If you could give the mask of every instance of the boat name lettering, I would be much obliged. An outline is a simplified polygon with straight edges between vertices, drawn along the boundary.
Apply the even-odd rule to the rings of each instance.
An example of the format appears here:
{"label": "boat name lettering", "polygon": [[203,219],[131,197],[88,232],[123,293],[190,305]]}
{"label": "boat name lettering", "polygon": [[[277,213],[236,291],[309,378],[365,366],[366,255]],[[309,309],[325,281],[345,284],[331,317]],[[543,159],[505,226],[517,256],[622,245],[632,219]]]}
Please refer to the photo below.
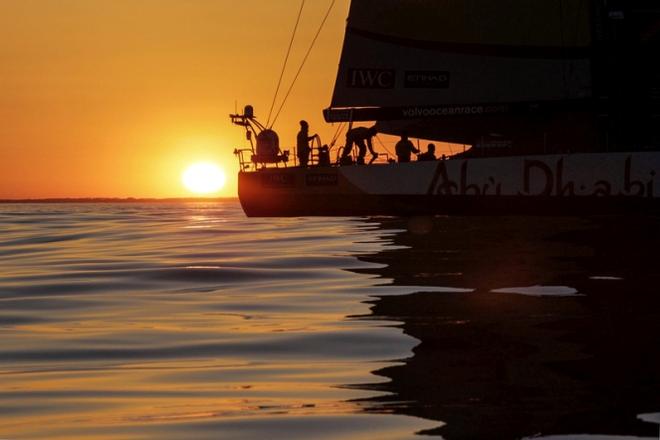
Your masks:
{"label": "boat name lettering", "polygon": [[448,88],[450,75],[448,71],[406,71],[404,78],[404,88]]}
{"label": "boat name lettering", "polygon": [[[604,197],[615,196],[641,197],[655,198],[654,188],[656,173],[653,169],[648,172],[648,179],[640,179],[633,176],[632,169],[632,157],[628,156],[623,164],[621,179],[618,183],[610,180],[598,180],[590,185],[586,185],[566,178],[564,157],[560,158],[552,164],[542,160],[532,159],[525,159],[522,164],[522,191],[518,191],[518,196],[555,197],[588,196]],[[494,176],[489,176],[484,183],[475,183],[469,174],[469,160],[461,162],[458,179],[450,178],[445,161],[439,162],[427,192],[431,195],[458,195],[481,196],[502,195],[502,183],[495,180]],[[613,188],[622,188],[618,192]]]}
{"label": "boat name lettering", "polygon": [[499,196],[502,192],[502,184],[496,181],[494,177],[489,176],[486,183],[481,185],[468,183],[468,161],[464,161],[461,165],[459,181],[457,182],[450,179],[446,167],[446,161],[439,161],[437,169],[428,191],[429,194],[448,195],[474,195],[478,196],[487,195],[492,195]]}
{"label": "boat name lettering", "polygon": [[266,173],[261,176],[261,182],[262,186],[269,187],[290,187],[295,185],[295,180],[293,174],[278,173]]}
{"label": "boat name lettering", "polygon": [[334,186],[338,185],[338,174],[307,174],[306,177],[306,186]]}
{"label": "boat name lettering", "polygon": [[348,82],[347,86],[350,88],[386,89],[394,88],[395,82],[395,70],[391,69],[348,69]]}
{"label": "boat name lettering", "polygon": [[[618,192],[613,191],[614,184],[608,180],[597,180],[590,189],[583,185],[579,185],[574,181],[564,179],[564,158],[559,158],[553,166],[541,160],[525,160],[523,167],[523,191],[517,194],[525,196],[575,196],[577,187],[580,191],[580,195],[601,196],[625,196],[654,198],[654,181],[656,173],[653,169],[649,173],[650,178],[646,181],[632,179],[632,157],[628,156],[625,161],[623,169],[623,178],[620,186],[622,190]],[[541,191],[532,192],[532,182],[542,182]]]}

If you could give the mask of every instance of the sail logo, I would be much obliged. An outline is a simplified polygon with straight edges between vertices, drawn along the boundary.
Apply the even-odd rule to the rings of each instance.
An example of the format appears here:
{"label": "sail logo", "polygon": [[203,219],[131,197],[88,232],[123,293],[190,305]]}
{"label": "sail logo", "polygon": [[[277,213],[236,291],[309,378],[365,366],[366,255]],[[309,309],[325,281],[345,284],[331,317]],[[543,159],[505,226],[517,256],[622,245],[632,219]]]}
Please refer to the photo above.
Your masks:
{"label": "sail logo", "polygon": [[391,69],[348,69],[348,76],[347,87],[352,88],[383,89],[394,89],[396,76],[395,70]]}
{"label": "sail logo", "polygon": [[449,87],[450,74],[446,71],[406,71],[404,77],[404,88],[423,88],[444,89]]}
{"label": "sail logo", "polygon": [[459,106],[445,106],[423,107],[409,107],[400,109],[402,117],[406,119],[411,118],[427,118],[447,116],[481,115],[486,114],[500,114],[509,112],[510,110],[507,105],[463,105]]}

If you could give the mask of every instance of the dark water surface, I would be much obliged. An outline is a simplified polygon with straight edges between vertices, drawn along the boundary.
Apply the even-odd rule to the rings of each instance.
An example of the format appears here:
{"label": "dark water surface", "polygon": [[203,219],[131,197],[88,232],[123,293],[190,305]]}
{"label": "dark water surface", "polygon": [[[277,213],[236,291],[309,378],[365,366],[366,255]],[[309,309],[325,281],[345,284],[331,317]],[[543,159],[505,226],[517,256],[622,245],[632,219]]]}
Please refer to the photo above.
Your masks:
{"label": "dark water surface", "polygon": [[396,219],[382,218],[246,219],[235,201],[212,204],[122,204],[0,205],[0,439],[305,439],[309,438],[398,439],[429,435],[452,439],[616,439],[657,438],[660,419],[660,220],[653,218],[443,218]]}

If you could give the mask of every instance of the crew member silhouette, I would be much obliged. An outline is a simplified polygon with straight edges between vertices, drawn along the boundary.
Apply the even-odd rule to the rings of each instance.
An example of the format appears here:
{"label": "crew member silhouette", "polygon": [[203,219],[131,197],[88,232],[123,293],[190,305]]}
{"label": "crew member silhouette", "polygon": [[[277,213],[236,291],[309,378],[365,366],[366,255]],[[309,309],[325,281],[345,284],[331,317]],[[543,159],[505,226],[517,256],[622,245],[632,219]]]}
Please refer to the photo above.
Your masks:
{"label": "crew member silhouette", "polygon": [[433,161],[437,160],[436,156],[435,155],[435,146],[433,143],[429,143],[427,149],[427,151],[418,155],[418,161]]}
{"label": "crew member silhouette", "polygon": [[395,150],[397,157],[399,163],[410,162],[412,152],[419,153],[419,151],[408,138],[407,134],[403,133],[401,137],[400,141],[398,141],[395,147]]}
{"label": "crew member silhouette", "polygon": [[306,120],[300,120],[300,130],[297,136],[297,146],[296,150],[298,159],[301,167],[307,167],[309,160],[310,151],[309,142],[314,139],[318,135],[309,136],[309,126]]}
{"label": "crew member silhouette", "polygon": [[371,164],[379,155],[374,151],[372,143],[372,138],[378,133],[375,125],[371,127],[356,127],[346,132],[346,145],[342,154],[342,162],[345,162],[351,153],[354,144],[358,145],[359,151],[357,163],[364,164],[364,158],[366,154],[367,146],[372,156]]}

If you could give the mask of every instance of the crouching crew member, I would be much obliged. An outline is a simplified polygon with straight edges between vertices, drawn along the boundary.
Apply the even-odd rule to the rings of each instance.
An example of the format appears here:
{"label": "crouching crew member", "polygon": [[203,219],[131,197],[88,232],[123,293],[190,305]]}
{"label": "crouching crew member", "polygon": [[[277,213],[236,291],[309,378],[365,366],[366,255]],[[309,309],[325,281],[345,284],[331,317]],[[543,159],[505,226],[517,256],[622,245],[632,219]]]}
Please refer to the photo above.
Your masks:
{"label": "crouching crew member", "polygon": [[346,162],[352,151],[354,144],[358,146],[359,152],[357,160],[357,164],[364,164],[364,160],[367,148],[368,148],[372,156],[371,164],[379,155],[374,151],[372,143],[372,138],[378,133],[375,125],[371,127],[356,127],[346,132],[346,145],[342,154],[341,163],[346,163]]}

